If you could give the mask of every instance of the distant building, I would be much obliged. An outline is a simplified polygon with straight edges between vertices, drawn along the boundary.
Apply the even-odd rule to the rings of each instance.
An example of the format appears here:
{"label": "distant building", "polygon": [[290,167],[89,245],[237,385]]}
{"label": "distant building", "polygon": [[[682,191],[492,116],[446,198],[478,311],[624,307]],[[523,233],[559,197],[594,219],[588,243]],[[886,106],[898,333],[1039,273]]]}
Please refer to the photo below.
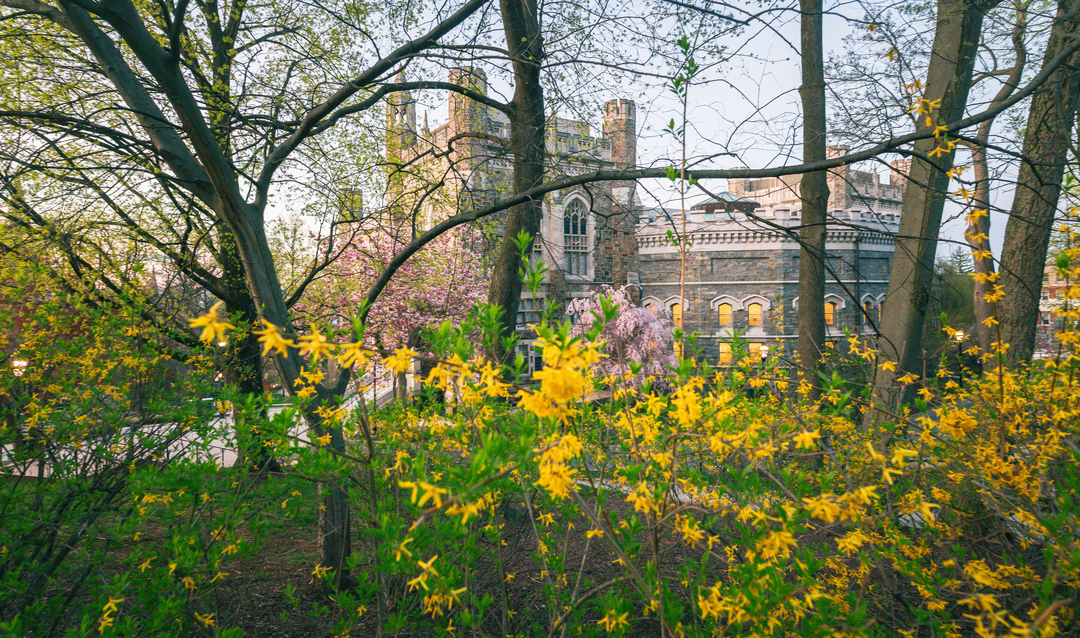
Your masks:
{"label": "distant building", "polygon": [[[900,215],[911,159],[901,159],[892,162],[886,182],[882,182],[877,172],[859,171],[843,166],[829,171],[828,184],[830,194],[827,206],[829,210],[864,210],[884,214]],[[779,177],[752,179],[731,179],[728,183],[728,189],[732,195],[758,202],[760,206],[768,208],[801,208],[800,174]],[[846,144],[827,147],[827,156],[831,158],[846,155],[850,148]]]}
{"label": "distant building", "polygon": [[[779,346],[796,338],[800,249],[797,239],[801,218],[801,208],[779,207],[731,210],[730,201],[746,202],[727,193],[721,202],[710,202],[692,207],[687,222],[689,249],[686,271],[685,299],[680,296],[681,253],[667,235],[673,223],[659,215],[638,227],[638,264],[643,306],[667,309],[687,333],[700,333],[699,345],[708,361],[724,363],[731,360],[730,338],[738,331],[749,341],[754,355],[763,346]],[[856,335],[874,336],[886,293],[900,215],[853,209],[831,211],[826,240],[827,257],[825,303],[827,342],[840,340],[846,328]]]}
{"label": "distant building", "polygon": [[[426,121],[417,131],[415,103],[409,92],[394,93],[387,106],[388,211],[403,218],[410,217],[419,232],[459,212],[485,206],[512,192],[513,163],[506,143],[510,135],[510,121],[503,112],[450,91],[448,121],[431,131]],[[545,306],[564,307],[570,298],[585,296],[600,285],[624,285],[635,264],[637,212],[634,181],[601,183],[555,191],[544,198],[540,235],[534,246],[533,260],[542,259],[550,270],[542,291],[534,299],[527,291],[519,307],[518,319],[520,330],[527,335],[527,325],[537,322]],[[551,116],[547,123],[546,146],[549,157],[548,178],[614,168],[628,168],[636,165],[636,106],[632,100],[618,99],[603,104],[603,134],[594,136],[587,122]],[[488,83],[485,73],[474,66],[451,70],[448,81],[486,96]],[[493,248],[502,238],[502,216],[483,224],[486,247]],[[430,187],[441,182],[443,186],[432,192]]]}

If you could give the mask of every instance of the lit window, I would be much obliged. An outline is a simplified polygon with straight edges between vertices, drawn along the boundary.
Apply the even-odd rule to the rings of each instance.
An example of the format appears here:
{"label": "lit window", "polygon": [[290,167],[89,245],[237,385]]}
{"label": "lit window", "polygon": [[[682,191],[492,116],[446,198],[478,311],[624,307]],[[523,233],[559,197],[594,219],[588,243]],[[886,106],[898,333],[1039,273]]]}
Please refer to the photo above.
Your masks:
{"label": "lit window", "polygon": [[725,304],[727,303],[718,305],[718,321],[720,328],[731,328],[733,324],[732,312],[732,308],[731,304]]}
{"label": "lit window", "polygon": [[578,276],[588,276],[587,249],[587,213],[581,201],[575,199],[568,204],[564,211],[564,249],[566,274]]}
{"label": "lit window", "polygon": [[864,314],[863,319],[869,321],[872,317],[872,303],[868,300],[865,301],[863,306],[864,308]]}
{"label": "lit window", "polygon": [[651,313],[654,317],[658,317],[658,307],[654,304],[649,304],[645,306],[646,310]]}
{"label": "lit window", "polygon": [[[675,303],[670,306],[674,325],[678,328],[682,328],[683,316],[681,303]],[[677,359],[681,359],[683,356],[683,347],[681,341],[676,341],[674,345],[674,353]]]}
{"label": "lit window", "polygon": [[733,358],[732,353],[732,346],[727,343],[721,343],[719,346],[719,355],[718,362],[722,365],[729,365],[732,361]]}
{"label": "lit window", "polygon": [[825,324],[829,326],[835,325],[836,315],[836,304],[832,302],[827,302],[824,306]]}
{"label": "lit window", "polygon": [[757,303],[748,304],[748,325],[752,327],[758,326],[758,327],[762,325],[762,305]]}

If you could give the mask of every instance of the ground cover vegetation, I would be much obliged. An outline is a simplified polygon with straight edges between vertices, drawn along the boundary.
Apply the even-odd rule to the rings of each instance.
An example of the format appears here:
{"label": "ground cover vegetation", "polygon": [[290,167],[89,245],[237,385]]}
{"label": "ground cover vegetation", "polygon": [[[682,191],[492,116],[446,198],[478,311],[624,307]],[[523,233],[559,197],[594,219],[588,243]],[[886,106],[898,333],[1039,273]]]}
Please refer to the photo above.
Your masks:
{"label": "ground cover vegetation", "polygon": [[[472,0],[432,7],[409,4],[0,0],[0,24],[11,59],[2,76],[3,305],[3,490],[0,494],[0,630],[12,635],[272,635],[248,593],[281,595],[280,623],[300,623],[295,608],[311,606],[303,632],[324,635],[1050,635],[1076,633],[1077,526],[1076,309],[1079,254],[1071,232],[1053,265],[1068,287],[1054,359],[1029,364],[1038,286],[1071,147],[1076,109],[1076,3],[1008,7],[1022,28],[1006,48],[1015,70],[1001,69],[982,24],[999,3],[939,1],[894,14],[872,4],[849,22],[865,33],[874,85],[844,113],[864,124],[863,145],[840,157],[824,156],[823,6],[810,0],[774,11],[680,2],[624,6]],[[715,367],[695,356],[694,338],[633,307],[628,290],[599,295],[570,307],[573,323],[552,307],[534,327],[543,366],[526,379],[527,361],[515,352],[517,306],[523,285],[536,295],[546,279],[531,257],[545,194],[604,180],[670,179],[683,197],[716,179],[770,177],[805,175],[800,324],[798,356],[752,359],[736,336],[734,365]],[[499,158],[514,168],[511,187],[422,228],[397,201],[376,215],[355,214],[358,189],[387,200],[408,160],[384,161],[374,112],[391,93],[447,89],[505,114],[511,131]],[[879,341],[853,336],[842,352],[827,352],[822,332],[823,172],[894,152],[913,160]],[[716,43],[755,27],[778,28],[772,14],[800,18],[802,75],[801,164],[767,168],[715,169],[708,162],[732,149],[692,156],[692,99],[739,55]],[[634,74],[658,79],[678,105],[666,131],[679,148],[659,165],[559,173],[545,150],[546,96],[577,97],[565,78],[590,86]],[[956,377],[943,365],[931,379],[918,368],[934,286],[934,257],[947,200],[967,217],[986,337],[967,352],[984,370]],[[498,218],[504,235],[488,264],[488,303],[464,312],[473,284],[456,288],[448,323],[424,315],[426,255],[456,227]],[[968,185],[956,156],[960,141],[1021,168],[1001,262],[987,249],[985,175]],[[267,228],[271,202],[321,211],[330,233],[313,239],[311,257],[286,269]],[[406,67],[421,71],[489,59],[514,94],[509,100],[438,80],[394,81]],[[432,402],[375,409],[358,379],[374,363],[426,385]],[[1027,126],[1012,150],[963,131],[1026,106]],[[310,530],[301,573],[259,585],[257,570],[273,561],[279,575],[297,530]],[[268,360],[294,401],[272,411],[262,386]],[[157,260],[185,282],[180,291],[148,286],[144,264]],[[971,89],[987,58],[996,61],[980,75],[1006,83],[983,105]],[[1047,45],[1042,67],[1028,74],[1022,62],[1024,37]],[[397,295],[408,317],[380,319],[379,304]],[[426,196],[466,170],[453,166],[421,190]],[[359,267],[366,291],[338,289]],[[694,239],[676,224],[670,239],[689,251]],[[382,253],[385,231],[407,227]],[[395,292],[411,267],[422,275]],[[428,370],[414,372],[419,348]]]}

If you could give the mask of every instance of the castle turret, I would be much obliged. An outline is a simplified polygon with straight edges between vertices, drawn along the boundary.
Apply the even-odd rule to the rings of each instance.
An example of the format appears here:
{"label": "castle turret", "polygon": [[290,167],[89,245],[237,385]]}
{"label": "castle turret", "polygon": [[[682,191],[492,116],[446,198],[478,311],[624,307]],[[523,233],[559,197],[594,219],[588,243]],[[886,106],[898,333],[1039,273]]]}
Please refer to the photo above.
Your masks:
{"label": "castle turret", "polygon": [[[387,142],[388,150],[393,151],[412,147],[416,141],[416,119],[415,102],[410,91],[399,91],[391,94],[387,101]],[[399,84],[405,81],[404,70],[396,76],[395,81]]]}
{"label": "castle turret", "polygon": [[892,170],[889,176],[889,181],[890,185],[900,187],[906,186],[912,162],[910,158],[893,160],[890,164]]}
{"label": "castle turret", "polygon": [[[451,91],[449,97],[449,118],[450,126],[458,132],[467,131],[482,131],[486,121],[486,111],[487,107],[468,98],[464,95],[455,91]],[[463,87],[485,96],[487,95],[487,80],[485,72],[475,66],[450,69],[448,82]]]}
{"label": "castle turret", "polygon": [[633,100],[625,99],[617,99],[606,102],[604,106],[604,116],[603,135],[612,141],[612,162],[619,168],[630,168],[636,166],[636,106]]}
{"label": "castle turret", "polygon": [[[827,184],[829,190],[828,209],[838,209],[846,210],[856,204],[852,193],[851,180],[852,176],[850,166],[844,165],[828,171]],[[848,153],[850,147],[846,145],[828,145],[826,149],[826,158],[831,159],[842,157]]]}
{"label": "castle turret", "polygon": [[[749,190],[749,180],[743,176],[739,178],[728,178],[727,183],[727,191],[736,195],[741,195],[745,193]],[[746,169],[748,167],[742,166],[738,166],[734,167],[730,167],[734,170]]]}

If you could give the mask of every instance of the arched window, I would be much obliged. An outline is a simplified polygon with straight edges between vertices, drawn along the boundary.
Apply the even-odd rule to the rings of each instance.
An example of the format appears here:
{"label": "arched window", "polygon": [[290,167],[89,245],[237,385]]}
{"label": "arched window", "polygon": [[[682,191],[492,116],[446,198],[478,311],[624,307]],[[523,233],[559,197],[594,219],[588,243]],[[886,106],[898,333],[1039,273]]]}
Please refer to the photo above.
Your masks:
{"label": "arched window", "polygon": [[718,306],[718,323],[720,328],[731,328],[733,324],[732,311],[732,305],[725,303]]}
{"label": "arched window", "polygon": [[872,310],[872,304],[869,300],[865,300],[863,305],[864,309],[863,321],[869,321],[873,317]]}
{"label": "arched window", "polygon": [[582,276],[588,276],[587,210],[580,200],[574,199],[564,208],[564,241],[565,271],[567,275]]}
{"label": "arched window", "polygon": [[719,343],[719,352],[718,363],[722,365],[730,365],[733,358],[731,344],[725,343]]}
{"label": "arched window", "polygon": [[748,325],[751,327],[758,327],[762,326],[762,305],[758,303],[752,303],[747,306],[748,314]]}
{"label": "arched window", "polygon": [[835,325],[836,317],[836,310],[837,304],[833,302],[825,302],[824,309],[825,323],[827,326],[831,326]]}
{"label": "arched window", "polygon": [[659,317],[659,312],[658,307],[654,304],[648,304],[643,307],[655,317]]}

